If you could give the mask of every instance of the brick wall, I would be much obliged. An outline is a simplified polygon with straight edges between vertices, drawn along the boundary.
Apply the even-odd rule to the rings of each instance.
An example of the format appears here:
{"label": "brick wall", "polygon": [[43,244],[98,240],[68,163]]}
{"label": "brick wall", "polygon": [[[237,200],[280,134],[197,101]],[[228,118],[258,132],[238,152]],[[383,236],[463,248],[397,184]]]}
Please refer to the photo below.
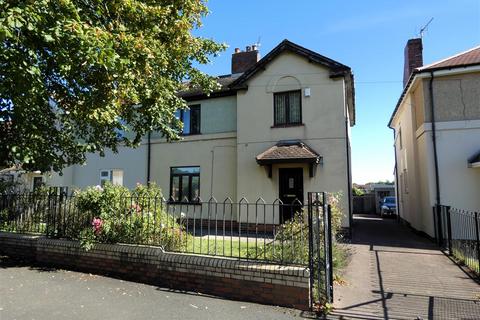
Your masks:
{"label": "brick wall", "polygon": [[309,303],[309,274],[308,269],[302,267],[284,266],[225,258],[186,254],[168,253],[157,247],[123,245],[97,244],[88,252],[79,247],[79,243],[74,241],[51,239],[5,233],[0,233],[0,253],[14,257],[18,256],[23,258],[28,257],[33,258],[41,264],[50,265],[87,272],[116,276],[123,279],[141,282],[175,289],[199,292],[239,300],[290,307],[307,310]]}

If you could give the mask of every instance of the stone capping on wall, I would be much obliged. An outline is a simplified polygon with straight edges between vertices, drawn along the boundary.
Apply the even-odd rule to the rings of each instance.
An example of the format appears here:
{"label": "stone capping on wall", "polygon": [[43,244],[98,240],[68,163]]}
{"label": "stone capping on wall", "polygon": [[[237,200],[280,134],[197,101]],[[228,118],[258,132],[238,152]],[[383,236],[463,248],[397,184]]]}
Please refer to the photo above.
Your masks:
{"label": "stone capping on wall", "polygon": [[78,241],[46,238],[42,236],[34,236],[11,233],[0,232],[0,252],[7,255],[29,258],[42,264],[50,264],[95,273],[115,274],[137,281],[162,285],[179,289],[193,290],[204,293],[228,297],[234,299],[292,307],[307,310],[309,303],[309,268],[299,266],[288,266],[214,256],[165,252],[162,248],[158,247],[122,244],[95,244],[91,250],[87,251],[81,247]]}

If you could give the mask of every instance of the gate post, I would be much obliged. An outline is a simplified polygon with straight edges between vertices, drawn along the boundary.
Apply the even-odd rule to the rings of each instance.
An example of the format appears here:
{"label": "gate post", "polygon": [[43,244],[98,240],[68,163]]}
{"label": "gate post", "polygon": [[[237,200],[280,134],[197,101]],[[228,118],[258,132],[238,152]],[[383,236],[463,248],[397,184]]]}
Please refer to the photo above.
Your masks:
{"label": "gate post", "polygon": [[438,244],[441,248],[443,245],[443,234],[441,208],[439,204],[435,205],[434,210],[437,217],[437,219],[438,225],[437,223],[438,231]]}
{"label": "gate post", "polygon": [[309,252],[308,253],[310,277],[309,294],[310,295],[309,304],[310,309],[312,309],[314,296],[313,297],[314,277],[314,268],[313,249],[314,251],[313,242],[313,221],[312,216],[313,218],[312,209],[312,198],[313,194],[310,192],[308,192],[307,196],[308,206],[307,204],[308,222],[308,230],[309,234],[308,239]]}
{"label": "gate post", "polygon": [[327,292],[327,301],[332,304],[333,300],[333,257],[332,259],[333,251],[332,233],[331,218],[331,206],[329,203],[327,206],[326,218],[327,222],[326,224],[327,226],[326,230],[325,239],[328,243],[325,247],[325,251],[328,252],[328,256],[326,260],[327,266],[326,275],[328,287]]}
{"label": "gate post", "polygon": [[477,272],[480,279],[480,243],[479,224],[479,216],[478,212],[475,212],[475,221],[476,239],[476,246],[477,256],[478,268]]}
{"label": "gate post", "polygon": [[448,246],[449,255],[452,255],[452,239],[451,220],[451,210],[450,212],[451,207],[447,205],[446,210],[447,229],[448,244],[447,242]]}

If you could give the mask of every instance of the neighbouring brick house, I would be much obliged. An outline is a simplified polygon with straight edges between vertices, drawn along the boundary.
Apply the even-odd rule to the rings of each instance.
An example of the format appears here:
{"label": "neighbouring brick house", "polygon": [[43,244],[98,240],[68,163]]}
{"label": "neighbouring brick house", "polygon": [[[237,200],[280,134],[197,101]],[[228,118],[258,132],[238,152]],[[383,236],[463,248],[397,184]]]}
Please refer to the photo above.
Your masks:
{"label": "neighbouring brick house", "polygon": [[[190,108],[177,114],[184,124],[183,140],[170,143],[157,134],[152,132],[150,139],[145,139],[138,149],[120,148],[119,154],[107,153],[103,158],[93,154],[88,156],[86,165],[66,168],[61,176],[54,174],[43,178],[48,185],[79,187],[101,184],[104,180],[132,188],[138,182],[155,181],[162,189],[165,197],[174,202],[193,203],[199,197],[207,201],[212,196],[220,200],[230,197],[234,202],[244,198],[254,201],[260,197],[271,204],[277,198],[288,204],[296,199],[304,203],[308,191],[343,192],[341,206],[346,210],[342,226],[349,227],[351,199],[350,144],[350,127],[355,124],[354,89],[353,75],[349,67],[289,41],[285,40],[261,59],[257,46],[247,47],[244,52],[237,48],[232,55],[231,74],[217,77],[222,88],[208,96],[202,92],[194,90],[181,93]],[[266,215],[265,222],[277,224],[286,218],[281,214],[275,217]],[[237,219],[232,212],[232,219]]]}

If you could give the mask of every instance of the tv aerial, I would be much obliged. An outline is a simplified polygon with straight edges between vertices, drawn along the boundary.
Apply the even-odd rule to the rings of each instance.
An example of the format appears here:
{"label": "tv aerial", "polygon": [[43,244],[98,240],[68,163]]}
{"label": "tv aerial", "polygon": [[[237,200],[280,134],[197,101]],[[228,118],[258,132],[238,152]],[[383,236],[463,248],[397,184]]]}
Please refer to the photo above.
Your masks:
{"label": "tv aerial", "polygon": [[424,34],[428,29],[429,24],[433,21],[434,18],[432,17],[420,30],[419,35],[422,40],[424,35]]}

